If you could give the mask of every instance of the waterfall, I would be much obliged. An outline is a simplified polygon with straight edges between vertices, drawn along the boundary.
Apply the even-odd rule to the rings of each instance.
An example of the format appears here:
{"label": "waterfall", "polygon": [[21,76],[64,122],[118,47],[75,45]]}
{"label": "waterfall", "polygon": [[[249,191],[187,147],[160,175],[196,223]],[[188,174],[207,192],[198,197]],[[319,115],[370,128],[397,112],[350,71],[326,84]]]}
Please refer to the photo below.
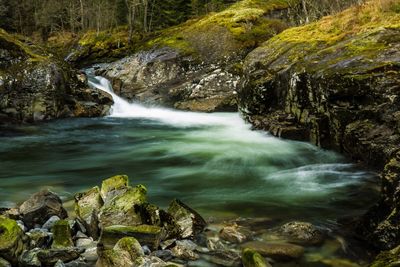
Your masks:
{"label": "waterfall", "polygon": [[245,124],[240,117],[238,113],[217,113],[209,114],[194,112],[181,111],[158,107],[148,107],[138,103],[131,103],[124,99],[114,93],[112,86],[109,80],[101,76],[90,75],[88,71],[88,82],[91,87],[107,92],[113,97],[114,103],[110,112],[110,117],[131,118],[143,118],[162,122],[163,123],[181,127],[206,126],[223,126],[244,128],[248,129],[250,126]]}

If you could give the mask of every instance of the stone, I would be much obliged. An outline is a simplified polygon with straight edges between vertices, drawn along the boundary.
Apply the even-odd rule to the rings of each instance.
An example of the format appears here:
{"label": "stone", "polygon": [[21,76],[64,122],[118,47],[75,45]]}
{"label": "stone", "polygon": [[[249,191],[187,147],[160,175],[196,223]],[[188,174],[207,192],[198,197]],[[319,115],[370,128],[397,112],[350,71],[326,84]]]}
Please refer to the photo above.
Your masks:
{"label": "stone", "polygon": [[68,262],[79,258],[80,254],[84,251],[73,248],[64,248],[62,249],[48,249],[40,250],[37,252],[37,256],[39,260],[43,265],[48,266],[52,266],[57,263],[56,262],[60,260],[63,262]]}
{"label": "stone", "polygon": [[53,235],[53,239],[52,248],[55,249],[60,249],[64,248],[73,247],[74,245],[71,234],[71,229],[69,224],[68,221],[64,220],[58,220],[54,225],[52,231]]}
{"label": "stone", "polygon": [[20,206],[19,209],[23,220],[25,224],[28,228],[33,228],[36,224],[43,225],[49,218],[53,216],[57,216],[63,219],[67,217],[67,211],[63,208],[61,199],[54,193],[48,190],[43,190],[33,195]]}
{"label": "stone", "polygon": [[76,247],[83,248],[87,248],[92,247],[96,245],[96,242],[91,238],[78,238],[75,243]]}
{"label": "stone", "polygon": [[75,195],[74,200],[75,198],[75,212],[79,220],[84,226],[88,234],[94,239],[98,239],[100,230],[99,229],[99,221],[98,214],[100,210],[104,203],[100,193],[100,189],[97,187],[95,187],[84,193],[79,193]]}
{"label": "stone", "polygon": [[384,251],[379,254],[374,260],[370,266],[371,267],[394,267],[399,266],[400,252],[400,246],[388,251]]}
{"label": "stone", "polygon": [[251,231],[243,227],[238,226],[237,224],[233,224],[233,225],[224,226],[219,233],[220,238],[231,243],[234,243],[239,244],[249,240],[252,236]]}
{"label": "stone", "polygon": [[164,261],[156,257],[152,256],[147,256],[143,257],[140,257],[135,260],[134,265],[134,266],[141,267],[149,267],[147,266],[156,267],[166,267],[167,265]]}
{"label": "stone", "polygon": [[125,226],[115,225],[104,228],[99,242],[105,249],[109,249],[113,247],[121,238],[128,237],[133,237],[137,239],[141,245],[145,245],[149,246],[153,250],[158,248],[160,244],[161,239],[163,235],[163,229],[157,226],[144,225],[136,226]]}
{"label": "stone", "polygon": [[23,232],[27,232],[28,229],[27,228],[23,222],[22,220],[18,220],[16,221],[18,225],[21,229]]}
{"label": "stone", "polygon": [[245,248],[242,252],[242,262],[244,267],[272,267],[259,253],[251,249],[247,248]]}
{"label": "stone", "polygon": [[203,231],[207,223],[205,221],[198,213],[180,201],[179,200],[175,200],[170,203],[168,210],[168,213],[175,219],[176,223],[179,228],[180,232],[180,238],[186,238],[193,237]]}
{"label": "stone", "polygon": [[41,250],[38,248],[34,248],[36,249],[29,250],[25,250],[22,254],[19,259],[19,265],[25,267],[41,267],[42,265],[38,257],[38,252]]}
{"label": "stone", "polygon": [[16,264],[16,261],[23,251],[25,246],[24,247],[23,239],[24,233],[18,225],[16,221],[8,218],[4,216],[0,216],[0,257],[1,257],[8,261],[12,264]]}
{"label": "stone", "polygon": [[195,248],[191,249],[190,247],[180,244],[177,244],[176,246],[171,249],[172,255],[175,257],[183,260],[192,261],[196,260],[200,258],[198,254],[193,251],[194,249]]}
{"label": "stone", "polygon": [[93,263],[90,265],[94,265],[98,259],[97,247],[91,247],[86,249],[85,248],[85,252],[81,254],[81,256],[84,260],[84,261],[88,263]]}
{"label": "stone", "polygon": [[107,201],[107,199],[112,199],[118,192],[119,191],[127,188],[129,183],[128,178],[128,176],[124,175],[118,175],[111,177],[103,181],[102,184],[100,193],[103,200]]}
{"label": "stone", "polygon": [[167,250],[157,250],[151,253],[150,255],[161,259],[164,261],[168,261],[172,259],[173,258],[173,254],[172,254],[171,250],[165,249]]}
{"label": "stone", "polygon": [[139,242],[135,238],[131,237],[126,237],[119,240],[112,249],[105,249],[100,251],[98,260],[96,266],[138,266],[135,262],[144,257],[144,253]]}
{"label": "stone", "polygon": [[48,230],[46,229],[41,229],[35,228],[26,233],[26,234],[29,238],[30,242],[29,241],[29,246],[31,249],[38,248],[47,248],[51,245],[52,239],[52,233],[48,232]]}
{"label": "stone", "polygon": [[57,216],[53,216],[51,217],[43,224],[42,228],[51,231],[54,225],[57,221],[61,220],[60,217]]}
{"label": "stone", "polygon": [[290,222],[285,224],[280,227],[279,232],[287,238],[289,242],[305,246],[312,246],[319,245],[323,243],[324,239],[322,232],[315,227],[315,226],[310,223],[304,222]]}
{"label": "stone", "polygon": [[12,267],[10,262],[9,262],[2,258],[0,258],[0,267]]}
{"label": "stone", "polygon": [[146,202],[146,197],[147,189],[141,185],[136,185],[138,186],[125,188],[122,190],[115,190],[111,192],[119,192],[110,199],[110,195],[104,205],[100,210],[99,217],[100,224],[103,228],[114,225],[120,225],[133,226],[142,224],[141,217],[134,209],[134,205],[141,204]]}
{"label": "stone", "polygon": [[207,259],[211,262],[221,266],[228,266],[226,267],[235,266],[240,266],[241,264],[240,255],[237,253],[233,251],[227,250],[214,250],[216,251],[212,251],[207,255],[206,259]]}
{"label": "stone", "polygon": [[267,243],[260,241],[252,241],[241,245],[244,249],[248,248],[259,253],[263,256],[271,258],[277,261],[292,261],[299,260],[303,256],[304,252],[304,248],[300,246],[292,244],[286,243]]}
{"label": "stone", "polygon": [[58,260],[54,266],[55,267],[65,267],[65,264],[60,260]]}

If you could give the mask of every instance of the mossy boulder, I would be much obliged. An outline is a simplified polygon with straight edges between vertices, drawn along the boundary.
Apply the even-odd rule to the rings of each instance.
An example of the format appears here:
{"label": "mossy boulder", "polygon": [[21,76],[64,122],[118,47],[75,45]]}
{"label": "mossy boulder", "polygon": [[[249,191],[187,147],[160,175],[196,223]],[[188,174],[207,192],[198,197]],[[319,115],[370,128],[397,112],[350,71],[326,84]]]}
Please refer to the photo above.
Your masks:
{"label": "mossy boulder", "polygon": [[68,221],[64,220],[58,220],[54,225],[52,231],[53,235],[53,239],[52,248],[55,249],[59,249],[64,248],[73,247],[74,245],[71,234],[71,229]]}
{"label": "mossy boulder", "polygon": [[96,239],[98,238],[99,234],[99,225],[98,227],[99,221],[98,214],[104,202],[101,196],[99,187],[95,187],[84,193],[79,193],[75,195],[75,212],[78,218],[84,225],[87,231],[88,235]]}
{"label": "mossy boulder", "polygon": [[[393,11],[394,0],[384,4],[378,1],[368,1],[362,5],[357,5],[337,14],[323,18],[316,22],[286,30],[267,41],[254,50],[246,57],[243,70],[246,76],[246,82],[239,92],[239,105],[244,117],[258,128],[266,130],[277,136],[308,141],[321,147],[335,149],[348,155],[355,160],[362,160],[372,167],[382,170],[398,151],[400,143],[399,111],[400,31],[400,14]],[[397,182],[389,182],[387,188],[382,191],[382,199],[378,207],[370,212],[361,224],[360,237],[367,238],[371,245],[384,249],[392,248],[398,244],[399,238],[397,234],[398,224],[398,204],[394,204]]]}
{"label": "mossy boulder", "polygon": [[63,262],[69,262],[73,260],[78,259],[80,255],[83,251],[82,250],[78,250],[75,248],[65,248],[61,249],[46,249],[40,250],[37,252],[37,256],[43,267],[44,266],[53,266],[60,260]]}
{"label": "mossy boulder", "polygon": [[103,228],[112,225],[129,225],[127,226],[137,225],[141,224],[141,216],[134,210],[134,205],[141,204],[146,202],[146,197],[147,189],[142,185],[138,185],[134,187],[128,187],[120,191],[114,196],[109,200],[107,199],[104,205],[100,210],[99,219],[100,223]]}
{"label": "mossy boulder", "polygon": [[104,228],[101,235],[99,243],[106,249],[109,249],[115,246],[115,245],[121,238],[128,237],[134,237],[142,246],[146,245],[153,249],[157,249],[161,241],[164,236],[164,232],[162,228],[157,226],[147,225],[132,226],[113,225]]}
{"label": "mossy boulder", "polygon": [[257,252],[251,249],[247,248],[244,248],[242,252],[242,262],[244,267],[270,267],[271,265]]}
{"label": "mossy boulder", "polygon": [[18,225],[16,221],[10,219],[0,215],[0,256],[6,260],[11,262],[12,264],[16,264],[16,261],[23,251],[25,246],[23,242],[23,237],[24,233]]}

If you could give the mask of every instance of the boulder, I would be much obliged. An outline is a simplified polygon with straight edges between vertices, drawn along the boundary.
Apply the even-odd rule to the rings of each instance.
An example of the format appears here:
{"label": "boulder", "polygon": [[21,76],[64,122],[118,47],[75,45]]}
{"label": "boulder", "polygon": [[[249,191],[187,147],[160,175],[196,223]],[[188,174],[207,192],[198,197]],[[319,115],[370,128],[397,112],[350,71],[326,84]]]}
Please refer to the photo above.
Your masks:
{"label": "boulder", "polygon": [[11,264],[15,265],[18,258],[23,251],[25,246],[23,242],[23,238],[24,234],[20,227],[18,226],[17,222],[4,216],[0,216],[0,256],[11,263]]}
{"label": "boulder", "polygon": [[[137,185],[139,186],[131,187],[129,186],[120,190],[114,190],[109,193],[106,200],[104,206],[100,209],[99,218],[100,223],[103,228],[113,225],[122,225],[133,226],[138,225],[142,223],[140,214],[137,214],[134,208],[134,205],[143,203],[146,201],[146,197],[147,189],[141,185]],[[109,195],[116,193],[112,197]]]}
{"label": "boulder", "polygon": [[67,217],[67,211],[63,208],[61,199],[54,193],[48,190],[44,190],[34,194],[19,207],[20,212],[23,220],[25,224],[28,228],[32,228],[36,225],[43,225],[49,218],[53,216],[57,216],[63,219]]}
{"label": "boulder", "polygon": [[73,247],[74,245],[73,240],[72,242],[71,229],[69,223],[65,220],[58,220],[54,225],[52,231],[53,235],[53,239],[52,248],[55,249],[60,249],[64,248]]}
{"label": "boulder", "polygon": [[247,248],[245,248],[242,252],[242,262],[244,267],[271,267],[271,265],[257,252],[251,249]]}
{"label": "boulder", "polygon": [[159,247],[161,239],[164,236],[163,229],[157,226],[145,225],[134,226],[130,226],[112,225],[104,228],[101,235],[99,243],[106,249],[113,248],[116,243],[122,238],[127,237],[133,237],[139,241],[142,246],[145,245],[155,250]]}
{"label": "boulder", "polygon": [[129,183],[128,178],[128,176],[124,175],[117,175],[112,177],[111,177],[103,181],[102,184],[100,193],[102,198],[103,199],[107,201],[107,199],[111,199],[116,195],[118,195],[119,191],[120,191],[127,188]]}
{"label": "boulder", "polygon": [[199,214],[188,206],[183,203],[179,200],[175,199],[177,200],[172,201],[168,209],[168,213],[174,218],[179,229],[181,238],[186,238],[193,237],[203,231],[207,223],[205,221]]}
{"label": "boulder", "polygon": [[96,266],[104,267],[113,266],[117,267],[118,266],[139,266],[135,262],[145,255],[139,243],[135,238],[131,237],[126,237],[119,240],[112,249],[107,249],[100,252],[98,262],[97,260]]}
{"label": "boulder", "polygon": [[98,214],[104,202],[100,194],[100,189],[97,187],[95,187],[84,193],[79,193],[75,195],[75,212],[79,220],[84,226],[89,236],[93,237],[96,241],[99,235],[99,221]]}
{"label": "boulder", "polygon": [[260,241],[252,241],[241,245],[245,249],[250,249],[259,253],[263,256],[271,258],[277,261],[292,261],[299,260],[303,256],[304,252],[304,248],[300,246],[292,244],[286,243],[267,243]]}
{"label": "boulder", "polygon": [[22,254],[19,259],[19,265],[25,267],[41,267],[42,265],[38,257],[38,253],[40,250],[39,248],[35,248],[31,250],[25,250]]}
{"label": "boulder", "polygon": [[370,266],[373,267],[394,267],[399,266],[400,262],[400,246],[388,251],[384,251],[382,252],[378,255]]}
{"label": "boulder", "polygon": [[180,242],[181,243],[177,243],[171,250],[173,256],[180,259],[187,261],[192,261],[196,260],[200,258],[198,254],[194,252],[195,246],[194,247],[190,245],[189,246],[184,243]]}
{"label": "boulder", "polygon": [[316,228],[315,226],[310,223],[304,222],[290,222],[285,224],[280,227],[279,232],[287,238],[289,242],[294,243],[305,246],[312,245],[320,245],[324,241],[324,237],[321,231]]}
{"label": "boulder", "polygon": [[235,243],[239,244],[249,240],[251,238],[252,234],[249,230],[243,227],[238,226],[237,224],[233,224],[233,225],[224,226],[219,233],[220,238],[231,243]]}
{"label": "boulder", "polygon": [[206,257],[209,261],[216,264],[220,266],[227,266],[225,267],[237,266],[237,267],[241,266],[240,255],[237,253],[233,251],[227,250],[214,250],[216,251],[211,251]]}

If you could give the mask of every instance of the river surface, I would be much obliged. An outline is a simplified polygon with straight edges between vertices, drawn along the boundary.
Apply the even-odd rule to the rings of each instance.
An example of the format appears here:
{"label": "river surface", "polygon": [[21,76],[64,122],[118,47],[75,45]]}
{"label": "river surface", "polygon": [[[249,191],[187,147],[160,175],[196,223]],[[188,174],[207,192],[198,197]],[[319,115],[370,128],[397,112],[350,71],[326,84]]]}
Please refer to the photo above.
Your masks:
{"label": "river surface", "polygon": [[[334,152],[319,149],[311,144],[278,139],[264,132],[252,131],[237,113],[219,113],[207,114],[169,110],[129,103],[113,94],[115,103],[109,117],[92,119],[66,119],[17,128],[18,135],[0,137],[0,206],[12,206],[28,198],[30,194],[48,186],[67,200],[72,198],[73,194],[99,184],[103,179],[116,174],[128,174],[132,184],[144,184],[148,189],[149,200],[164,207],[176,196],[205,215],[223,218],[236,216],[269,217],[281,220],[306,219],[323,225],[341,216],[353,216],[361,213],[373,202],[376,195],[376,174],[351,163],[345,158]],[[100,77],[92,77],[90,83],[94,86],[112,93],[108,81]]]}

